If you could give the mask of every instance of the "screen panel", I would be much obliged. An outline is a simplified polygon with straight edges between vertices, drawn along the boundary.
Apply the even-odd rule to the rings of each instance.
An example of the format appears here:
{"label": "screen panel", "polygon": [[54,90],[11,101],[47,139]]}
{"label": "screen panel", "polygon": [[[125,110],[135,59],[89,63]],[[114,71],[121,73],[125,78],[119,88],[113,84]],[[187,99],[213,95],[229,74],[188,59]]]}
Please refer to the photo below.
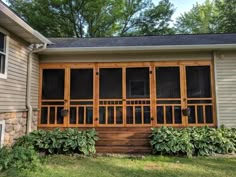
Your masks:
{"label": "screen panel", "polygon": [[103,68],[101,69],[100,70],[99,89],[99,93],[100,99],[117,99],[122,98],[122,69],[120,68]]}
{"label": "screen panel", "polygon": [[210,66],[186,66],[187,87],[187,97],[190,98],[207,98],[211,97],[211,89],[210,70]]}
{"label": "screen panel", "polygon": [[149,75],[149,68],[127,68],[126,71],[126,88],[127,98],[148,98],[150,97]]}
{"label": "screen panel", "polygon": [[64,84],[65,80],[64,76],[65,74],[65,70],[63,69],[44,69],[43,72],[42,89],[42,99],[48,100],[53,99],[64,99]]}
{"label": "screen panel", "polygon": [[71,85],[70,90],[71,88],[70,95],[71,99],[92,99],[93,97],[93,69],[71,69],[71,81],[70,83]]}
{"label": "screen panel", "polygon": [[179,67],[157,67],[156,70],[156,94],[157,98],[180,98],[180,72]]}

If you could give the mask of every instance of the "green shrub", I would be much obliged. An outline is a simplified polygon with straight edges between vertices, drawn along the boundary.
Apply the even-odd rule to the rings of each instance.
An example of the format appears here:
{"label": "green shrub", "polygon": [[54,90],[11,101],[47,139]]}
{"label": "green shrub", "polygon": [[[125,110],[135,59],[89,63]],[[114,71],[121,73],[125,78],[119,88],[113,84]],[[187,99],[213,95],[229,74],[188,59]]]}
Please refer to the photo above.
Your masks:
{"label": "green shrub", "polygon": [[39,156],[33,148],[34,147],[25,147],[17,146],[13,148],[8,148],[6,147],[0,148],[0,171],[9,169],[10,168],[25,169],[29,169],[33,170],[34,169],[41,164],[41,161]]}
{"label": "green shrub", "polygon": [[230,129],[222,128],[218,129],[206,127],[198,128],[197,127],[189,128],[178,129],[169,127],[162,127],[160,128],[153,128],[152,130],[151,141],[150,141],[152,148],[154,154],[161,153],[159,154],[180,155],[185,155],[190,156],[194,155],[205,156],[212,155],[216,153],[224,154],[236,152],[236,129]]}
{"label": "green shrub", "polygon": [[86,155],[90,155],[96,153],[95,144],[96,141],[98,140],[97,133],[94,129],[80,131],[76,128],[69,128],[62,131],[59,129],[55,129],[51,131],[40,130],[34,131],[28,135],[26,135],[18,139],[15,145],[16,146],[25,146],[23,147],[33,146],[36,151],[40,152],[44,152],[48,154],[59,154],[78,153],[82,153]]}

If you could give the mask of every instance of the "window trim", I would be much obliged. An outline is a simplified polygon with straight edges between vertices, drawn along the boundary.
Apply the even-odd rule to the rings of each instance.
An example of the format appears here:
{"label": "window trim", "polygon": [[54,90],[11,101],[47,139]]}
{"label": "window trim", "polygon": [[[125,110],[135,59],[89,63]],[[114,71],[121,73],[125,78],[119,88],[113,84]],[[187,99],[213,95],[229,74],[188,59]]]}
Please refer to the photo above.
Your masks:
{"label": "window trim", "polygon": [[1,133],[0,146],[1,147],[3,147],[4,143],[4,139],[5,129],[5,120],[0,120],[0,124],[2,124],[2,129],[0,133]]}
{"label": "window trim", "polygon": [[5,71],[4,74],[0,73],[0,79],[7,79],[8,67],[8,59],[9,43],[9,33],[4,29],[0,27],[0,32],[4,34],[5,35],[4,39],[4,43],[5,47],[4,45],[5,52],[0,52],[1,54],[5,55],[5,69],[4,67]]}

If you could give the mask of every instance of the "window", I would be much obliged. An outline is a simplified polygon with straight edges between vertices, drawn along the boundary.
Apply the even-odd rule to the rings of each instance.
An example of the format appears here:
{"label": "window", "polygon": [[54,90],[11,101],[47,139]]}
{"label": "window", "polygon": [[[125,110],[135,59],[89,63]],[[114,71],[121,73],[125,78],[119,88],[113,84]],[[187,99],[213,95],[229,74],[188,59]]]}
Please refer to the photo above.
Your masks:
{"label": "window", "polygon": [[4,31],[0,28],[0,78],[2,78],[6,79],[7,75],[7,56],[8,44],[6,32],[2,32]]}
{"label": "window", "polygon": [[150,93],[149,90],[149,68],[127,68],[126,71],[126,86],[127,98],[149,98]]}
{"label": "window", "polygon": [[1,120],[0,123],[0,147],[2,147],[4,142],[4,138],[5,124],[5,120]]}

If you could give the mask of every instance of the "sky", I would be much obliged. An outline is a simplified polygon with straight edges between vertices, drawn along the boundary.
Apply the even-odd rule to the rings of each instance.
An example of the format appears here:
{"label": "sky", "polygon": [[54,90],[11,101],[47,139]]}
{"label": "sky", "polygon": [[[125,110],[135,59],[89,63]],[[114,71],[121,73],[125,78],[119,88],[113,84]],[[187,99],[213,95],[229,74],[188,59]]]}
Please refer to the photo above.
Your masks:
{"label": "sky", "polygon": [[[174,4],[174,6],[176,9],[174,14],[172,18],[174,21],[179,15],[180,17],[180,14],[188,11],[192,8],[193,4],[196,4],[197,2],[201,4],[202,3],[206,0],[170,0],[170,2]],[[159,4],[157,3],[161,0],[154,0],[152,1],[156,4]],[[5,2],[8,0],[2,0]]]}

